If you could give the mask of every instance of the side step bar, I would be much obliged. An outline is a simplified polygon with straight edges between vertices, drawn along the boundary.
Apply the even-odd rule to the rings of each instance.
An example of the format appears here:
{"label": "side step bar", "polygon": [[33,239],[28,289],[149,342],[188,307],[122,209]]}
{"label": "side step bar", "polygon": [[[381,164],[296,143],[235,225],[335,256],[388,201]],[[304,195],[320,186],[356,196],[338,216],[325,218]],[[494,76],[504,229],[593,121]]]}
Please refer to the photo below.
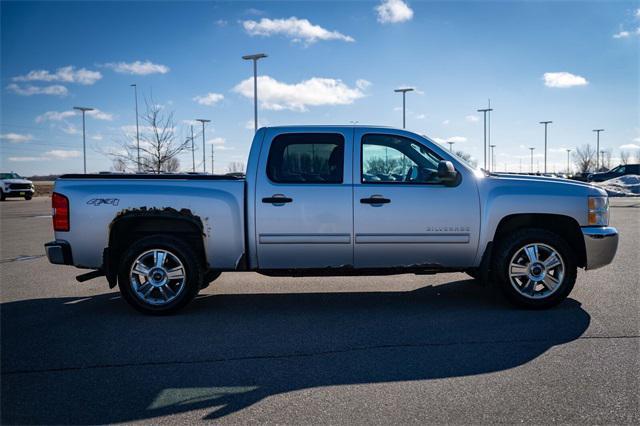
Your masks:
{"label": "side step bar", "polygon": [[105,272],[102,270],[95,270],[90,272],[76,276],[76,280],[79,282],[83,282],[96,278],[103,276],[105,276]]}

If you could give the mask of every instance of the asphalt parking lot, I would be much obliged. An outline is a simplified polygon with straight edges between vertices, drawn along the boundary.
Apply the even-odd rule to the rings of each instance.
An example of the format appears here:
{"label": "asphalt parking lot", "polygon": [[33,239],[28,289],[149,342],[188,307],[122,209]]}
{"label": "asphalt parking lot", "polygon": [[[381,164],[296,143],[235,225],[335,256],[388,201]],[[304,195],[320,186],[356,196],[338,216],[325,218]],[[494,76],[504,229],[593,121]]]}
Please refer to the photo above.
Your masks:
{"label": "asphalt parking lot", "polygon": [[0,204],[1,424],[88,424],[122,422],[168,423],[213,420],[222,423],[346,423],[361,424],[418,423],[557,423],[640,424],[640,200],[614,200],[610,221],[622,233],[615,263],[597,271],[579,272],[576,287],[568,300],[556,308],[542,312],[512,309],[496,292],[480,286],[463,274],[350,278],[270,278],[251,273],[224,274],[181,314],[162,318],[144,316],[131,310],[102,278],[80,284],[74,280],[80,269],[50,265],[44,256],[43,243],[52,239],[49,199],[42,197],[30,201],[12,200]]}

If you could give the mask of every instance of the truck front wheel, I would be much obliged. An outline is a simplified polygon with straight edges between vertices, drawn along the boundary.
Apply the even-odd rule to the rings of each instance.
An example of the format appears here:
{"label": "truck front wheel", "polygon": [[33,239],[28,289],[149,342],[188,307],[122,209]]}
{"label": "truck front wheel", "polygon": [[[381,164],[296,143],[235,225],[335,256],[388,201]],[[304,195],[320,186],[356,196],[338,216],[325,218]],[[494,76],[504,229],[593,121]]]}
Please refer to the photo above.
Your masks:
{"label": "truck front wheel", "polygon": [[546,308],[554,306],[566,299],[575,284],[577,268],[573,252],[565,240],[558,235],[545,229],[527,228],[512,233],[497,244],[492,267],[493,273],[502,291],[511,302],[519,306],[529,308]]}
{"label": "truck front wheel", "polygon": [[137,310],[147,314],[160,315],[170,314],[182,308],[196,296],[202,285],[203,279],[203,268],[198,255],[184,242],[175,238],[158,235],[154,235],[137,240],[126,251],[121,258],[118,276],[118,283],[121,294],[126,301]]}

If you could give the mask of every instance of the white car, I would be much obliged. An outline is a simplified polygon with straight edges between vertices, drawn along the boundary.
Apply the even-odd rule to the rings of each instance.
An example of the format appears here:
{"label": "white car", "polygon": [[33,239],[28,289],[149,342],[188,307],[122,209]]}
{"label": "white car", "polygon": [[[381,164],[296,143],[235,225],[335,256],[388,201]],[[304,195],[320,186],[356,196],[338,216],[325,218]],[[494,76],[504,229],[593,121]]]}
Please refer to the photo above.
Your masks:
{"label": "white car", "polygon": [[17,173],[11,172],[9,173],[0,173],[0,200],[3,201],[8,197],[22,197],[26,200],[30,200],[35,192],[34,186],[32,182],[20,176]]}

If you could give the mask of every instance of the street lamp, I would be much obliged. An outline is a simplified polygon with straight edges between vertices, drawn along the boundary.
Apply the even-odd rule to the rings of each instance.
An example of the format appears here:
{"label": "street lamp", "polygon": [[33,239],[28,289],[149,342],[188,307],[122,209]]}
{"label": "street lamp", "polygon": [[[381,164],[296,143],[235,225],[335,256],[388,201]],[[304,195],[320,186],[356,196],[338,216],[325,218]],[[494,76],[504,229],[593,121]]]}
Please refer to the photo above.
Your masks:
{"label": "street lamp", "polygon": [[197,119],[195,120],[202,123],[202,127],[203,147],[203,172],[206,173],[206,160],[205,139],[205,123],[207,123],[211,121],[212,120],[204,119]]}
{"label": "street lamp", "polygon": [[194,140],[193,125],[190,126],[191,134],[191,141],[192,161],[192,170],[194,174],[195,172],[195,151]]}
{"label": "street lamp", "polygon": [[543,124],[545,129],[544,135],[544,173],[547,173],[547,132],[548,124],[552,124],[552,121],[542,121],[538,124]]}
{"label": "street lamp", "polygon": [[533,151],[536,149],[533,147],[531,147],[529,148],[531,157],[530,169],[530,173],[533,173]]}
{"label": "street lamp", "polygon": [[247,60],[253,60],[254,84],[254,131],[257,132],[258,125],[257,90],[257,62],[259,59],[266,58],[267,54],[260,53],[256,54],[242,56],[242,59]]}
{"label": "street lamp", "polygon": [[394,92],[398,93],[402,93],[403,105],[402,104],[403,116],[403,130],[406,126],[406,93],[412,91],[414,91],[414,88],[398,88],[400,89],[395,89]]}
{"label": "street lamp", "polygon": [[604,131],[604,129],[594,129],[593,132],[596,132],[597,136],[596,155],[596,172],[600,171],[599,170],[599,145],[600,133]]}
{"label": "street lamp", "polygon": [[566,149],[567,153],[567,174],[570,174],[570,152],[573,150],[571,149]]}
{"label": "street lamp", "polygon": [[482,109],[478,109],[477,112],[481,112],[483,113],[484,125],[484,145],[483,149],[484,155],[484,168],[486,171],[487,167],[487,113],[493,111],[493,109],[489,107]]}
{"label": "street lamp", "polygon": [[83,134],[83,156],[84,170],[84,174],[88,173],[87,172],[86,167],[86,143],[85,122],[85,113],[88,111],[93,111],[94,109],[95,108],[85,107],[75,107],[74,105],[73,110],[78,110],[82,112]]}
{"label": "street lamp", "polygon": [[139,133],[138,112],[137,89],[137,84],[131,84],[130,86],[134,88],[135,103],[136,123],[136,128],[137,150],[137,171],[140,172],[141,163],[140,160],[140,144]]}
{"label": "street lamp", "polygon": [[450,151],[452,154],[452,151],[453,153],[452,148],[455,142],[453,141],[449,141],[446,143],[448,143],[450,147]]}

